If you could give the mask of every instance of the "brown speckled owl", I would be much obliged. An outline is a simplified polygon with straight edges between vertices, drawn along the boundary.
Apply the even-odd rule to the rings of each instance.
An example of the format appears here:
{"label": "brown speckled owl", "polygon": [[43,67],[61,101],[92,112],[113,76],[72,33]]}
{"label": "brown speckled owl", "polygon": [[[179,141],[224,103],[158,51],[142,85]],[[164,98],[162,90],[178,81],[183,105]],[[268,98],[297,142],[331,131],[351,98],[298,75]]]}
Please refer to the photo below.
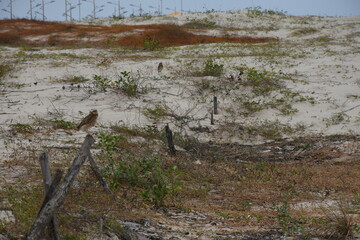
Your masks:
{"label": "brown speckled owl", "polygon": [[77,127],[77,130],[81,130],[87,132],[88,134],[88,129],[94,126],[96,123],[98,116],[98,111],[96,110],[92,110],[81,122]]}
{"label": "brown speckled owl", "polygon": [[160,73],[163,69],[163,64],[161,61],[158,66],[158,72]]}

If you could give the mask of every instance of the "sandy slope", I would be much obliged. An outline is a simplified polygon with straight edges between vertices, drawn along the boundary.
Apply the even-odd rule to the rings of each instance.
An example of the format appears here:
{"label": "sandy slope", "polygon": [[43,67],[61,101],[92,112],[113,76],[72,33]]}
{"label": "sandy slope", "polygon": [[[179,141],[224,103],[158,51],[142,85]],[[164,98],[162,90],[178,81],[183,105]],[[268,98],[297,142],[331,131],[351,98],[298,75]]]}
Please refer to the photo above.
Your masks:
{"label": "sandy slope", "polygon": [[[243,12],[188,14],[182,16],[151,18],[139,18],[120,20],[100,19],[90,23],[103,24],[149,24],[164,23],[183,24],[199,21],[204,24],[214,23],[216,27],[201,29],[202,34],[216,35],[277,37],[280,41],[273,43],[249,44],[202,44],[190,46],[172,47],[152,51],[134,50],[124,48],[89,48],[67,49],[48,47],[31,51],[25,48],[0,47],[0,62],[13,64],[15,70],[3,79],[0,96],[0,150],[1,176],[5,183],[13,183],[29,170],[20,164],[11,167],[11,172],[6,164],[23,149],[23,155],[32,161],[36,161],[38,151],[55,147],[76,147],[86,134],[75,130],[51,129],[39,120],[64,120],[76,123],[93,108],[97,109],[100,114],[97,126],[91,130],[95,136],[112,125],[141,126],[155,126],[161,130],[167,122],[174,130],[197,138],[204,142],[227,143],[236,142],[249,145],[262,143],[273,140],[259,131],[270,129],[278,125],[283,128],[276,130],[283,139],[309,135],[360,134],[360,17],[338,18],[275,16],[249,17]],[[229,76],[239,74],[239,67],[245,67],[274,72],[281,81],[283,90],[298,94],[296,98],[285,99],[295,111],[285,115],[275,108],[245,113],[244,100],[251,95],[251,90]],[[130,72],[138,84],[139,93],[134,98],[119,89],[110,88],[102,92],[93,85],[94,74],[116,81],[122,71]],[[217,63],[224,65],[224,73],[221,77],[199,76],[195,74],[204,68],[204,61],[213,57]],[[30,124],[34,130],[34,134],[18,134],[12,130],[12,123]],[[219,114],[215,116],[215,125],[210,124],[210,114],[214,94],[219,98]],[[279,92],[273,92],[263,96],[256,96],[249,101],[265,102],[284,96]],[[166,116],[151,118],[146,116],[147,109],[155,109],[158,105],[166,110]],[[215,227],[206,218],[199,229],[208,226],[207,238],[217,231],[222,231],[222,225]],[[75,76],[83,76],[90,81],[72,84],[66,80]],[[358,154],[357,139],[351,139],[354,143],[351,154]],[[157,67],[159,62],[164,62],[164,70],[158,74]],[[177,225],[177,213],[168,212],[174,219]],[[269,149],[263,148],[260,152],[266,154]],[[182,231],[189,231],[187,224]],[[282,148],[270,148],[275,152]],[[301,97],[305,101],[295,101]],[[338,142],[333,142],[334,146],[339,146]],[[197,212],[183,214],[187,216]],[[181,236],[186,240],[190,236]],[[237,227],[230,231],[237,231]]]}
{"label": "sandy slope", "polygon": [[[359,72],[360,64],[358,27],[360,23],[358,17],[346,18],[290,17],[276,16],[272,17],[250,18],[241,13],[230,13],[191,14],[172,18],[167,17],[153,18],[149,20],[128,19],[115,22],[114,20],[97,20],[96,24],[124,23],[129,24],[149,24],[163,22],[181,24],[198,19],[214,22],[220,27],[231,27],[227,33],[231,35],[254,35],[273,36],[280,39],[279,43],[264,50],[264,56],[247,56],[248,44],[214,44],[182,47],[175,49],[163,50],[159,53],[128,52],[124,50],[88,49],[61,50],[51,49],[44,49],[37,52],[24,52],[30,56],[34,54],[44,54],[42,59],[26,57],[15,66],[17,70],[4,80],[7,86],[1,97],[1,123],[5,129],[10,123],[31,122],[28,117],[35,114],[42,118],[52,118],[55,113],[61,112],[65,120],[76,121],[80,118],[79,111],[86,112],[95,107],[100,111],[100,123],[106,125],[120,121],[141,126],[153,123],[142,114],[145,107],[151,108],[156,104],[165,104],[172,111],[179,115],[187,114],[192,119],[188,123],[190,127],[203,126],[216,130],[216,126],[209,126],[209,110],[211,106],[212,93],[208,92],[199,97],[198,88],[194,83],[202,80],[198,77],[187,76],[185,63],[195,60],[191,67],[197,66],[202,69],[202,62],[209,56],[222,56],[217,60],[225,65],[225,77],[236,72],[233,67],[243,65],[254,67],[293,76],[298,82],[285,82],[288,88],[305,96],[314,98],[316,103],[312,105],[307,102],[292,104],[299,111],[289,116],[281,116],[277,110],[264,110],[245,118],[236,113],[242,111],[233,99],[244,90],[229,90],[230,94],[219,91],[220,113],[215,119],[219,125],[228,121],[244,124],[265,120],[276,121],[290,125],[301,124],[305,125],[305,133],[338,134],[359,133]],[[142,86],[148,88],[147,93],[131,98],[111,91],[89,95],[83,87],[73,89],[59,80],[68,76],[85,76],[91,80],[93,73],[115,79],[121,70],[139,74],[139,80]],[[19,59],[16,55],[21,49],[3,47],[1,51],[2,59]],[[80,59],[74,59],[60,56],[52,57],[54,53],[59,55],[66,53],[76,54]],[[156,71],[157,63],[164,61],[165,69],[160,75]],[[316,29],[314,33],[294,34],[296,31],[310,28]],[[216,138],[219,134],[215,130],[216,134],[199,134],[203,138]],[[219,82],[217,78],[203,77],[211,82]],[[338,113],[343,117],[338,122],[334,119]],[[209,30],[207,34],[218,34],[218,30]],[[156,123],[175,122],[171,118]],[[284,51],[284,56],[276,56],[277,51]],[[269,56],[265,55],[272,48],[276,49]],[[224,109],[232,109],[234,113],[228,113]],[[242,139],[238,135],[231,141]],[[182,76],[175,70],[182,70]],[[134,56],[142,56],[139,61]],[[191,134],[197,134],[185,128]],[[228,140],[225,133],[223,140]],[[124,55],[131,59],[122,58]],[[15,90],[14,85],[20,88]]]}

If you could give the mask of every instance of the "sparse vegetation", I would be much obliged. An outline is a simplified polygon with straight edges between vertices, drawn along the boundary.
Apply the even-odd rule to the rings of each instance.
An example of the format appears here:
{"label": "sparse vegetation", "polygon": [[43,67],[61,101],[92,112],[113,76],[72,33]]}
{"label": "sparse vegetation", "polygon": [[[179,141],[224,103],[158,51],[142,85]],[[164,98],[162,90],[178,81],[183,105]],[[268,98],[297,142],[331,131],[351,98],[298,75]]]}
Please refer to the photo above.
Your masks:
{"label": "sparse vegetation", "polygon": [[293,132],[294,131],[292,127],[286,124],[283,124],[278,121],[270,121],[266,120],[261,122],[250,125],[244,127],[247,133],[251,135],[259,135],[268,139],[279,139],[281,138],[283,134],[289,134]]}
{"label": "sparse vegetation", "polygon": [[332,114],[330,118],[324,119],[325,122],[327,127],[331,126],[332,125],[337,125],[345,121],[349,118],[347,114],[343,112],[338,112],[340,113],[336,113]]}
{"label": "sparse vegetation", "polygon": [[257,70],[254,68],[247,68],[245,69],[246,75],[246,79],[241,83],[245,86],[251,86],[252,88],[252,92],[256,95],[261,95],[263,96],[268,94],[269,92],[285,88],[285,87],[281,81],[280,81],[279,77],[272,73],[265,71],[261,71]]}
{"label": "sparse vegetation", "polygon": [[160,41],[153,39],[144,39],[143,42],[144,49],[147,50],[153,51],[159,48],[160,48]]}
{"label": "sparse vegetation", "polygon": [[275,10],[270,10],[264,9],[263,11],[261,6],[253,6],[255,7],[250,7],[246,8],[247,12],[247,16],[252,18],[259,17],[266,15],[273,15],[284,16],[288,13],[286,11],[280,10],[281,11]]}
{"label": "sparse vegetation", "polygon": [[[0,145],[2,159],[0,163],[0,238],[23,239],[42,202],[44,191],[37,159],[42,151],[48,151],[52,172],[57,168],[67,171],[85,133],[75,131],[76,122],[93,107],[100,111],[97,127],[90,130],[96,142],[92,149],[93,157],[114,194],[107,194],[97,181],[87,160],[57,214],[63,239],[137,238],[123,234],[132,229],[152,239],[172,238],[235,239],[349,239],[359,234],[360,173],[358,129],[354,128],[360,122],[357,89],[360,83],[357,79],[358,67],[354,61],[358,53],[358,23],[354,17],[343,22],[328,18],[285,16],[285,12],[252,7],[243,12],[224,13],[205,9],[208,14],[200,13],[175,17],[159,16],[157,25],[142,24],[150,15],[121,21],[137,25],[120,25],[113,19],[95,19],[83,24],[67,24],[22,20],[1,20],[0,61],[1,112]],[[164,126],[168,123],[172,130],[177,154],[169,155]],[[210,123],[214,96],[218,96],[218,114],[213,115],[214,124]],[[5,210],[15,215],[16,221],[1,220]],[[175,20],[186,21],[182,26],[161,23]],[[164,62],[165,72],[157,73],[158,62]],[[346,204],[334,206],[339,199],[345,199]],[[34,121],[26,124],[26,113]],[[328,34],[341,29],[341,35]],[[13,75],[14,66],[20,70]]]}
{"label": "sparse vegetation", "polygon": [[72,76],[67,76],[61,79],[57,79],[56,82],[68,83],[71,84],[71,83],[73,84],[77,84],[84,83],[90,81],[90,79],[80,75],[76,75]]}
{"label": "sparse vegetation", "polygon": [[291,33],[291,36],[296,37],[296,36],[309,35],[313,34],[319,31],[319,30],[315,28],[310,28],[310,27],[308,28],[304,28],[296,30]]}
{"label": "sparse vegetation", "polygon": [[159,133],[157,129],[153,126],[148,125],[148,126],[143,127],[135,126],[129,126],[119,123],[121,124],[112,125],[110,128],[116,133],[118,133],[127,136],[138,136],[149,139],[154,139],[159,138]]}
{"label": "sparse vegetation", "polygon": [[216,27],[216,23],[212,21],[211,22],[208,18],[204,18],[202,19],[193,19],[189,22],[183,25],[183,26],[188,28],[203,29],[211,29]]}
{"label": "sparse vegetation", "polygon": [[[7,223],[2,232],[4,234],[8,233],[10,237],[14,232],[26,234],[28,229],[31,225],[38,212],[39,206],[40,208],[40,203],[43,197],[43,193],[42,186],[27,186],[24,184],[22,184],[16,187],[12,186],[5,186],[0,190],[0,194],[6,197],[9,206],[7,206],[13,213],[16,219],[16,223]],[[0,225],[1,227],[1,220]]]}
{"label": "sparse vegetation", "polygon": [[277,218],[278,222],[281,227],[283,232],[288,235],[292,236],[296,236],[300,235],[303,239],[311,239],[308,233],[306,231],[305,233],[304,223],[299,220],[295,219],[290,213],[290,204],[286,201],[282,201],[284,202],[279,203],[275,208],[277,212]]}

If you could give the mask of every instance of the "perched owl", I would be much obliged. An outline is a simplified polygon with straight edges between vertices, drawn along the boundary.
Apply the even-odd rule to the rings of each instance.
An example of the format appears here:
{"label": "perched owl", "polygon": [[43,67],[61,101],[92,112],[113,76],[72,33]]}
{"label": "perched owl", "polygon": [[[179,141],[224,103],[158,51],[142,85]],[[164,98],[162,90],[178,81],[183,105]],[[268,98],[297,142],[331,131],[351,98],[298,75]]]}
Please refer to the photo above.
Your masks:
{"label": "perched owl", "polygon": [[163,64],[161,61],[158,66],[158,72],[160,73],[163,69]]}
{"label": "perched owl", "polygon": [[97,110],[92,110],[81,122],[77,127],[77,130],[81,130],[87,132],[89,128],[93,127],[96,123],[98,117],[98,113]]}

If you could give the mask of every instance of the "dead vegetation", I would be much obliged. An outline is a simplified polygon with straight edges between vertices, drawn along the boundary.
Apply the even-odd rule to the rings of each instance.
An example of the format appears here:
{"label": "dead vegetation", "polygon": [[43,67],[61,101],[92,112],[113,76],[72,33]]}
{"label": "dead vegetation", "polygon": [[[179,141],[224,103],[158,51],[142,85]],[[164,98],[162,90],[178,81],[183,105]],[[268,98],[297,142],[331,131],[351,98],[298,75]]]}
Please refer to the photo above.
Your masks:
{"label": "dead vegetation", "polygon": [[119,25],[107,26],[85,25],[66,24],[54,22],[49,22],[22,20],[0,20],[0,27],[2,31],[0,34],[0,44],[14,46],[26,45],[43,47],[48,46],[73,47],[113,47],[117,46],[130,47],[144,47],[144,42],[149,41],[154,44],[158,41],[159,47],[179,46],[184,45],[212,43],[224,42],[237,43],[260,43],[272,41],[277,41],[273,38],[244,36],[242,37],[211,36],[191,33],[187,28],[181,26],[161,24],[155,25]]}
{"label": "dead vegetation", "polygon": [[[115,232],[111,228],[123,229],[122,221],[140,223],[151,219],[150,226],[156,227],[156,222],[162,221],[164,225],[175,229],[165,233],[158,230],[156,237],[161,237],[186,234],[186,227],[179,221],[173,222],[173,215],[184,219],[189,214],[201,214],[200,223],[212,222],[214,231],[219,233],[226,225],[228,229],[224,236],[245,236],[250,233],[257,239],[274,234],[296,236],[346,238],[356,233],[358,219],[350,214],[356,211],[357,192],[360,192],[360,165],[357,160],[359,156],[354,148],[359,138],[354,136],[309,137],[254,146],[231,144],[204,143],[178,135],[174,141],[186,150],[181,151],[174,157],[168,156],[163,134],[151,128],[141,128],[131,129],[125,126],[112,126],[113,132],[108,134],[103,133],[98,136],[97,147],[101,151],[96,155],[103,173],[116,195],[116,200],[107,195],[97,183],[89,167],[85,167],[63,206],[58,212],[59,220],[63,236],[79,238],[96,235],[100,219],[104,219],[108,234]],[[3,234],[17,238],[28,231],[41,199],[42,187],[36,157],[39,150],[33,149],[33,160],[28,161],[20,155],[16,156],[18,166],[26,166],[28,172],[23,174],[23,180],[14,184],[5,184],[1,192],[1,200],[6,198],[9,203],[5,208],[12,211],[18,221],[1,226]],[[64,150],[51,150],[53,166],[66,170],[70,160],[65,158],[75,152],[76,148],[67,150],[66,156],[61,154]],[[213,238],[211,233],[195,227],[192,233]],[[346,199],[347,208],[339,207],[335,203],[342,199]],[[149,234],[148,229],[140,224],[140,233]],[[244,231],[240,229],[251,226],[257,231]],[[352,142],[351,150],[340,142]],[[140,137],[148,139],[144,142],[133,142]],[[20,182],[25,186],[17,187]],[[26,134],[21,131],[16,134]],[[347,157],[343,158],[345,150]]]}

